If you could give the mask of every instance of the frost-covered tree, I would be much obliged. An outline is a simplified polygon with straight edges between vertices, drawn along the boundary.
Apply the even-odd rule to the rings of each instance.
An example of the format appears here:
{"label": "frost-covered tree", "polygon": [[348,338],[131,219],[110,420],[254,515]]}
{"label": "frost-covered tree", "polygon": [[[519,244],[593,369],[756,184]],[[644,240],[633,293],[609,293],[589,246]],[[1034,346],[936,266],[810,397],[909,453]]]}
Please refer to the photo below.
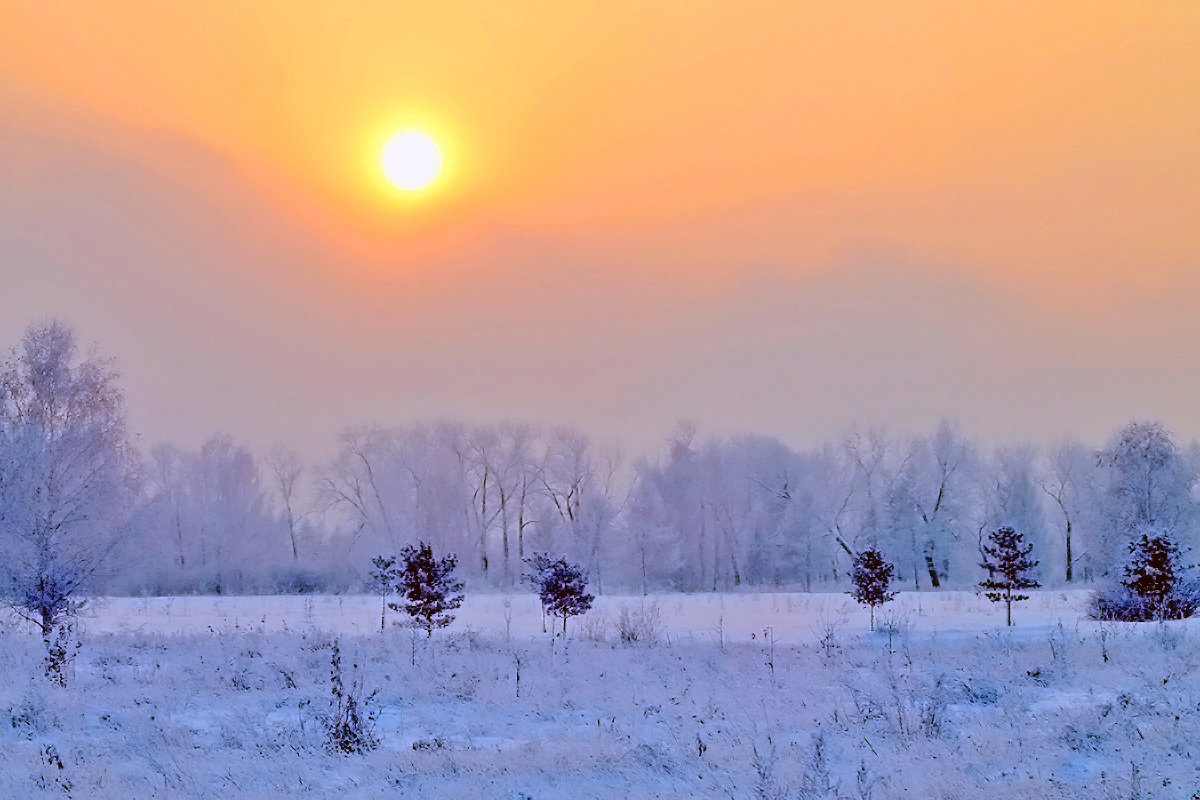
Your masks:
{"label": "frost-covered tree", "polygon": [[562,618],[564,635],[569,617],[584,614],[590,609],[595,596],[586,592],[587,584],[587,576],[582,567],[563,559],[559,559],[550,563],[542,573],[539,594],[543,606],[551,615]]}
{"label": "frost-covered tree", "polygon": [[558,428],[549,432],[545,441],[545,449],[538,468],[540,490],[546,504],[537,528],[543,546],[570,554],[585,563],[599,585],[617,519],[628,502],[630,496],[621,479],[622,456],[615,447],[599,448],[587,437],[572,429]]}
{"label": "frost-covered tree", "polygon": [[430,638],[434,629],[449,626],[455,618],[450,612],[460,607],[464,598],[462,594],[463,584],[453,576],[458,559],[452,553],[436,560],[429,544],[421,541],[417,546],[407,546],[400,553],[401,564],[398,579],[398,588],[404,599],[404,604],[390,603],[389,608],[407,613],[418,627],[424,629]]}
{"label": "frost-covered tree", "polygon": [[283,447],[277,447],[269,453],[265,460],[271,476],[273,486],[280,504],[282,520],[286,528],[288,543],[294,564],[300,561],[300,532],[302,524],[310,512],[302,508],[299,496],[299,480],[305,471],[304,466],[293,452]]}
{"label": "frost-covered tree", "polygon": [[[270,484],[263,482],[258,460],[248,448],[223,435],[212,435],[196,450],[185,450],[165,444],[155,446],[141,468],[146,477],[129,529],[129,548],[135,548],[139,558],[124,563],[124,573],[113,585],[122,591],[148,590],[156,593],[185,591],[230,592],[292,591],[316,588],[332,577],[335,566],[349,573],[349,563],[335,564],[318,549],[329,544],[325,537],[314,536],[295,493],[287,501],[290,511],[272,502]],[[296,492],[298,462],[292,462],[284,476],[291,485],[288,492]]]}
{"label": "frost-covered tree", "polygon": [[1084,525],[1088,520],[1088,510],[1096,505],[1090,491],[1098,481],[1096,460],[1093,452],[1080,443],[1067,440],[1052,446],[1045,455],[1036,483],[1053,504],[1061,523],[1060,536],[1063,552],[1064,581],[1071,584],[1076,576],[1076,565],[1082,561],[1086,566],[1088,557],[1087,541],[1082,538]]}
{"label": "frost-covered tree", "polygon": [[39,626],[48,645],[56,627],[80,607],[82,594],[104,564],[116,544],[132,489],[135,458],[127,433],[123,399],[112,364],[97,357],[79,358],[73,329],[61,322],[52,321],[29,326],[16,350],[0,369],[0,552],[0,594],[19,614]]}
{"label": "frost-covered tree", "polygon": [[902,541],[910,553],[910,567],[915,589],[921,589],[920,574],[927,574],[930,587],[935,588],[957,575],[969,550],[963,546],[964,521],[968,516],[970,473],[977,459],[973,446],[964,438],[954,423],[943,421],[931,435],[913,441],[889,494],[887,513],[891,539],[898,543]]}
{"label": "frost-covered tree", "polygon": [[1159,422],[1131,422],[1122,429],[1098,456],[1099,464],[1106,469],[1108,478],[1105,510],[1108,523],[1103,543],[1105,568],[1110,572],[1115,569],[1128,545],[1143,533],[1170,530],[1184,541],[1190,540],[1196,520],[1196,508],[1191,499],[1190,488],[1196,477],[1191,466],[1180,451],[1169,431]]}
{"label": "frost-covered tree", "polygon": [[369,589],[381,597],[381,632],[385,629],[386,623],[387,598],[395,591],[400,572],[396,565],[397,557],[380,555],[372,559],[372,565],[369,574]]}
{"label": "frost-covered tree", "polygon": [[533,453],[537,432],[533,426],[506,422],[498,427],[496,445],[488,451],[488,466],[494,476],[493,487],[499,512],[496,520],[500,541],[504,585],[513,584],[513,561],[514,549],[518,566],[525,560],[525,534],[533,524],[533,505],[538,486],[538,465]]}
{"label": "frost-covered tree", "polygon": [[870,629],[874,631],[874,616],[876,607],[892,600],[896,593],[888,590],[894,571],[894,566],[883,558],[882,554],[876,550],[863,550],[855,556],[852,567],[851,578],[854,588],[850,593],[856,601],[869,607],[870,611]]}
{"label": "frost-covered tree", "polygon": [[1022,534],[1011,527],[1003,526],[992,532],[988,537],[991,544],[983,546],[985,557],[981,566],[989,571],[989,576],[978,585],[985,590],[985,596],[993,602],[1005,602],[1007,626],[1012,626],[1011,608],[1013,603],[1028,599],[1030,595],[1022,594],[1022,590],[1036,588],[1040,585],[1032,576],[1032,570],[1039,562],[1028,559],[1034,545],[1024,543]]}

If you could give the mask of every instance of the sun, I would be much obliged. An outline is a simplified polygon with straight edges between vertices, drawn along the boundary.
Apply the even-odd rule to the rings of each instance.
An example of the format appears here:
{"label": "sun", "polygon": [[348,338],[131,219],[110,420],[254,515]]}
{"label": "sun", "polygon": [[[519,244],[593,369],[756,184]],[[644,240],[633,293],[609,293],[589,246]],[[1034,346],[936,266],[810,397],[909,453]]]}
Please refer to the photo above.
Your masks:
{"label": "sun", "polygon": [[406,130],[393,135],[384,146],[381,155],[381,167],[386,178],[395,186],[406,191],[416,191],[426,188],[437,178],[442,166],[442,154],[437,144],[431,136],[419,130]]}

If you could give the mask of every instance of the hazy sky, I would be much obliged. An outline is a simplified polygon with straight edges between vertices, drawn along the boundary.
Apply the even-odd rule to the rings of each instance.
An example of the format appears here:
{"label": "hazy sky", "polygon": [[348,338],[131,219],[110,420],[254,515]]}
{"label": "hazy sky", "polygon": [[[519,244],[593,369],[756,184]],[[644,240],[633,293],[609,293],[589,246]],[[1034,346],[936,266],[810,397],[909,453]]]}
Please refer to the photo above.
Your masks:
{"label": "hazy sky", "polygon": [[[807,444],[857,420],[913,430],[954,415],[969,432],[994,440],[1080,435],[1097,440],[1131,417],[1159,417],[1187,438],[1200,429],[1200,20],[1200,3],[1004,2],[354,2],[18,2],[0,0],[0,342],[10,346],[31,319],[60,315],[120,364],[135,429],[188,444],[219,430],[263,447],[280,439],[321,455],[343,425],[452,417],[572,423],[643,450],[686,416],[710,430],[771,432]],[[377,152],[392,131],[424,127],[443,146],[447,171],[430,191],[409,197],[385,186]]]}

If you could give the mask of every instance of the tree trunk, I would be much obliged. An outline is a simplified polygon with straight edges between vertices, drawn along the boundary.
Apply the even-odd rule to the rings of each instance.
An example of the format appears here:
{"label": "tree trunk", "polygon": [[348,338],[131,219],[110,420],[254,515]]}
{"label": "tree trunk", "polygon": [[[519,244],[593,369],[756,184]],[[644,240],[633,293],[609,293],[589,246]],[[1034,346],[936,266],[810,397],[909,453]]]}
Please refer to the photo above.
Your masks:
{"label": "tree trunk", "polygon": [[179,556],[179,564],[181,572],[185,569],[185,556],[181,518],[178,501],[175,501],[175,522],[178,552]]}
{"label": "tree trunk", "polygon": [[487,532],[487,499],[489,471],[485,468],[483,475],[481,494],[480,518],[479,523],[480,527],[479,536],[480,560],[484,580],[488,577]]}
{"label": "tree trunk", "polygon": [[910,531],[911,535],[912,552],[913,558],[912,564],[913,568],[914,588],[915,592],[920,590],[919,581],[919,566],[917,540],[915,527]]}
{"label": "tree trunk", "polygon": [[925,557],[927,567],[930,578],[932,588],[939,588],[940,583],[935,564],[931,555],[926,554]]}
{"label": "tree trunk", "polygon": [[512,585],[512,576],[510,560],[508,498],[503,481],[499,482],[499,497],[501,512],[502,542],[503,568],[503,580],[506,585]]}
{"label": "tree trunk", "polygon": [[524,545],[523,538],[524,528],[526,524],[525,519],[527,484],[527,478],[522,475],[522,484],[519,509],[518,514],[518,527],[517,531],[518,539],[518,558],[520,564],[524,564]]}
{"label": "tree trunk", "polygon": [[293,559],[294,563],[298,563],[298,551],[297,540],[295,530],[295,524],[291,517],[290,512],[289,513],[289,535],[293,553]]}
{"label": "tree trunk", "polygon": [[1070,584],[1073,579],[1073,570],[1072,547],[1071,534],[1072,532],[1070,520],[1068,518],[1066,526],[1066,533],[1065,540],[1066,554],[1065,581]]}
{"label": "tree trunk", "polygon": [[643,538],[641,550],[641,566],[643,589],[643,597],[648,596],[647,568],[646,567],[646,544]]}

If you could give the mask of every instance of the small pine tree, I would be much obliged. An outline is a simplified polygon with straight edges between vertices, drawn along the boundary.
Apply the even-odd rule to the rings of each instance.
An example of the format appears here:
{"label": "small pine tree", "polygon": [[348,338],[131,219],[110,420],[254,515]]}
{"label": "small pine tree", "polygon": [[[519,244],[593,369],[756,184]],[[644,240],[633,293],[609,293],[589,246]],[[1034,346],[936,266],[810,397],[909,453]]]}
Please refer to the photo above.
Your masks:
{"label": "small pine tree", "polygon": [[399,570],[398,589],[405,599],[404,605],[392,603],[388,606],[397,611],[402,610],[410,616],[418,627],[425,629],[430,638],[434,629],[445,627],[453,622],[454,616],[450,612],[460,607],[464,598],[462,594],[463,584],[452,576],[458,560],[452,554],[435,560],[430,544],[420,541],[417,547],[407,546],[399,555],[402,565]]}
{"label": "small pine tree", "polygon": [[395,591],[400,572],[396,565],[397,557],[379,555],[372,559],[372,567],[369,577],[369,589],[381,596],[381,632],[385,629],[386,621],[387,597]]}
{"label": "small pine tree", "polygon": [[978,585],[985,590],[985,596],[993,602],[1006,602],[1007,626],[1012,626],[1011,603],[1028,599],[1029,595],[1021,594],[1019,590],[1036,588],[1041,585],[1031,577],[1030,572],[1039,563],[1028,558],[1032,550],[1032,544],[1023,544],[1023,535],[1011,527],[1003,526],[992,532],[989,536],[992,546],[983,545],[985,560],[979,565],[988,570],[990,576]]}
{"label": "small pine tree", "polygon": [[539,595],[544,608],[553,616],[561,617],[563,621],[563,633],[565,634],[568,617],[585,614],[590,608],[595,596],[586,592],[587,576],[581,566],[560,559],[547,564],[541,575]]}
{"label": "small pine tree", "polygon": [[851,576],[855,588],[850,593],[856,601],[870,607],[870,629],[874,631],[874,613],[876,607],[892,600],[897,592],[889,591],[889,587],[894,571],[894,566],[885,560],[878,550],[868,549],[857,554],[854,559]]}
{"label": "small pine tree", "polygon": [[1140,539],[1130,543],[1130,561],[1124,569],[1123,587],[1151,606],[1164,607],[1177,589],[1179,566],[1179,548],[1168,534],[1143,534]]}
{"label": "small pine tree", "polygon": [[1094,619],[1134,622],[1153,620],[1180,619],[1192,616],[1200,606],[1200,585],[1185,579],[1186,566],[1182,563],[1180,548],[1168,532],[1147,532],[1129,544],[1130,560],[1124,568],[1124,576],[1119,589],[1100,590],[1094,594],[1089,612]]}

